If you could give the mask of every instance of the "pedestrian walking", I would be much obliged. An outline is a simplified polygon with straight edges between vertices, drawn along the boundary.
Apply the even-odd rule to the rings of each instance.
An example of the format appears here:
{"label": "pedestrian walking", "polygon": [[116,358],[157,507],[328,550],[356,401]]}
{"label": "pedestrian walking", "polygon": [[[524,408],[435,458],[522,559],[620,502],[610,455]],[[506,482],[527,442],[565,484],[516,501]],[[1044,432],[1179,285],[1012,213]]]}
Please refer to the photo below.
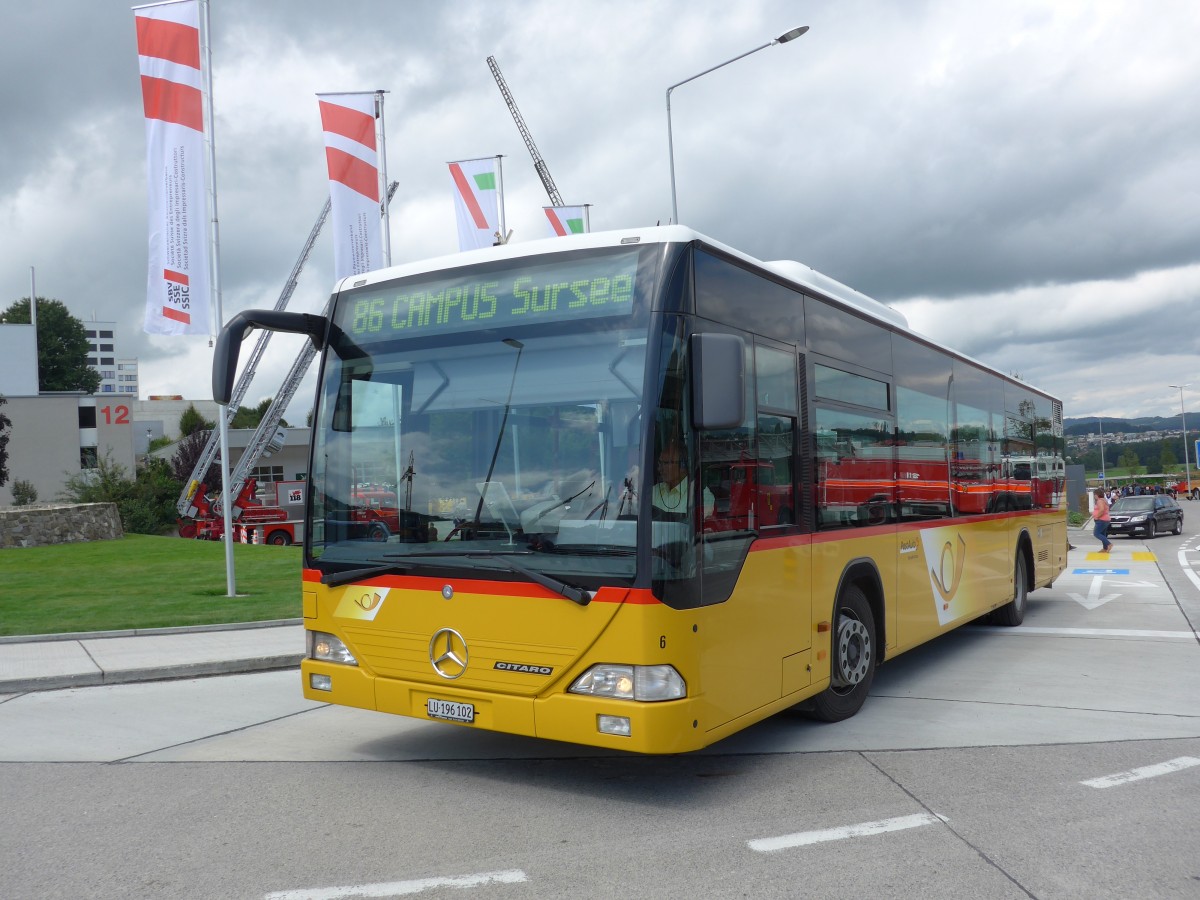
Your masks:
{"label": "pedestrian walking", "polygon": [[1094,530],[1094,536],[1102,542],[1102,552],[1107,553],[1111,551],[1112,545],[1108,538],[1108,532],[1111,518],[1110,511],[1110,505],[1102,489],[1095,489],[1093,510]]}

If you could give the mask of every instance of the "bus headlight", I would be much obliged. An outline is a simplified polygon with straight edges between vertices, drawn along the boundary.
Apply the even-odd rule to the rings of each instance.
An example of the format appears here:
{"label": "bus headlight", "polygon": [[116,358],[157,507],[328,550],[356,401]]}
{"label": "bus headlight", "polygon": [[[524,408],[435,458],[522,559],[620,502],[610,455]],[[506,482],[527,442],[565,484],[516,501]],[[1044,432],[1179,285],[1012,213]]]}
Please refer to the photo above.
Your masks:
{"label": "bus headlight", "polygon": [[599,664],[590,668],[573,683],[568,692],[609,698],[651,702],[679,699],[686,696],[686,685],[679,673],[670,665],[645,666],[613,664]]}
{"label": "bus headlight", "polygon": [[308,651],[307,656],[312,659],[349,665],[357,666],[357,660],[342,641],[334,635],[318,631],[307,631]]}

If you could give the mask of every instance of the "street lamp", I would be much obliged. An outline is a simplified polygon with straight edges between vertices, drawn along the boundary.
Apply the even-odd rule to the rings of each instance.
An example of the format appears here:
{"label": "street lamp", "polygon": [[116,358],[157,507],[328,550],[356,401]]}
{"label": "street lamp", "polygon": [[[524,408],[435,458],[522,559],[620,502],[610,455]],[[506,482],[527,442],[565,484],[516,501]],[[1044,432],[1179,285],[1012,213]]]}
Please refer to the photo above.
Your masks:
{"label": "street lamp", "polygon": [[671,93],[675,88],[694,80],[702,76],[768,47],[789,42],[803,35],[809,30],[809,26],[800,26],[786,32],[775,39],[718,64],[668,87],[666,91],[666,104],[668,124],[668,135],[671,187],[672,211],[672,222],[678,225],[678,219],[673,151],[673,140],[670,103]]}
{"label": "street lamp", "polygon": [[[1183,397],[1183,389],[1190,386],[1191,382],[1181,385],[1169,385],[1169,388],[1179,389],[1181,412],[1181,423],[1185,456],[1185,471],[1187,474],[1187,489],[1190,497],[1192,488],[1190,476],[1190,470],[1186,421]],[[1198,460],[1198,466],[1200,466],[1200,460]]]}

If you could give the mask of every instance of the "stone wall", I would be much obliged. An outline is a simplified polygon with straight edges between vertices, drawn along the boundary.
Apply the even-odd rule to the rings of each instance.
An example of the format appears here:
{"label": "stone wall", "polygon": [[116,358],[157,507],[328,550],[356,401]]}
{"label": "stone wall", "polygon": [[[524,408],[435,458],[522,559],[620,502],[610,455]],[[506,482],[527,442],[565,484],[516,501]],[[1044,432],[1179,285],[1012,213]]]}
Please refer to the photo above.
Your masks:
{"label": "stone wall", "polygon": [[0,508],[0,548],[27,547],[63,543],[118,539],[124,536],[116,505],[112,503],[71,504]]}

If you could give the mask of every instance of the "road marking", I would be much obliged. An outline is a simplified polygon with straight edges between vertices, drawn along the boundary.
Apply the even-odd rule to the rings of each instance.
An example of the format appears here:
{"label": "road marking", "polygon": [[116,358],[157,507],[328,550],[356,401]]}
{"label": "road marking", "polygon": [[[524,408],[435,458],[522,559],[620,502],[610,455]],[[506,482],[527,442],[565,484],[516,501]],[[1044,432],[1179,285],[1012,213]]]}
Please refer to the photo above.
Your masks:
{"label": "road marking", "polygon": [[1120,593],[1102,597],[1101,592],[1104,576],[1097,575],[1093,577],[1087,597],[1069,591],[1067,595],[1089,610],[1093,610],[1108,602],[1120,598]]}
{"label": "road marking", "polygon": [[1130,569],[1100,568],[1089,568],[1087,569],[1075,569],[1070,573],[1074,575],[1130,575]]}
{"label": "road marking", "polygon": [[1133,561],[1138,562],[1157,562],[1157,558],[1155,552],[1143,551],[1145,552],[1134,551],[1132,554]]}
{"label": "road marking", "polygon": [[1023,634],[1033,635],[1076,637],[1177,639],[1193,641],[1197,639],[1197,635],[1190,631],[1163,631],[1077,628],[1059,628],[1028,626],[1013,628],[998,626],[975,626],[970,631],[987,631],[992,633],[1019,636]]}
{"label": "road marking", "polygon": [[1099,789],[1107,788],[1135,781],[1156,777],[1200,765],[1200,758],[1190,757],[1177,757],[1164,763],[1137,768],[1129,771],[1080,782],[1084,785]]}
{"label": "road marking", "polygon": [[526,882],[528,876],[520,869],[449,877],[437,877],[396,882],[322,888],[292,890],[268,893],[263,900],[342,900],[346,898],[381,898],[413,894],[442,887],[469,888],[494,883],[508,884]]}
{"label": "road marking", "polygon": [[781,836],[747,841],[750,849],[760,852],[772,852],[780,850],[855,837],[861,837],[914,828],[948,821],[945,817],[928,813],[922,813],[913,815],[821,830],[804,832]]}
{"label": "road marking", "polygon": [[1181,549],[1178,553],[1177,558],[1183,572],[1196,587],[1200,590],[1200,578],[1192,569],[1189,562],[1185,556],[1185,550]]}

